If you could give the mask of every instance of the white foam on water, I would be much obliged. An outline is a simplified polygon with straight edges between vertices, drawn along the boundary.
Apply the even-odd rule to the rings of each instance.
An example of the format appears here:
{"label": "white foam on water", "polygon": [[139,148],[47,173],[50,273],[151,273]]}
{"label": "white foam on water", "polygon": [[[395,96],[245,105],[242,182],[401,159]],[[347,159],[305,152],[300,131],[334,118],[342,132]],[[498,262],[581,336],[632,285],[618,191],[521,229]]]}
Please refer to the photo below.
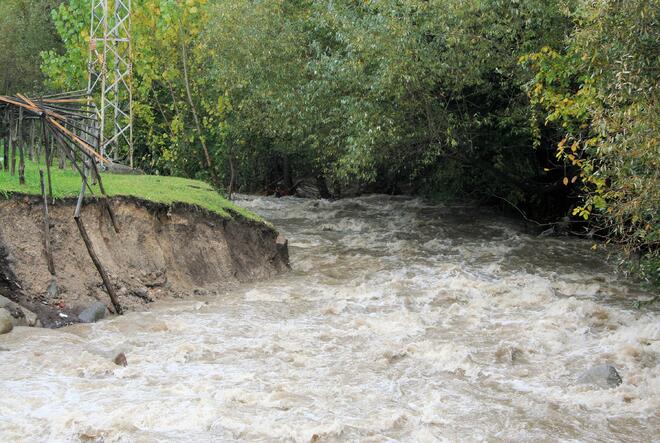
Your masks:
{"label": "white foam on water", "polygon": [[[594,254],[589,243],[563,239],[541,239],[518,232],[514,224],[475,208],[434,205],[419,199],[373,196],[331,202],[289,198],[256,198],[240,196],[240,203],[275,221],[289,238],[293,272],[272,280],[245,285],[215,297],[159,303],[151,312],[132,313],[95,324],[78,325],[58,330],[20,328],[0,337],[0,441],[303,441],[484,441],[654,441],[660,433],[660,370],[660,324],[657,311],[633,309],[628,295],[644,293],[621,280],[602,257]],[[601,390],[575,383],[582,370],[601,364],[613,364],[624,379],[619,387]],[[111,361],[118,351],[127,354],[128,367],[117,366]]]}

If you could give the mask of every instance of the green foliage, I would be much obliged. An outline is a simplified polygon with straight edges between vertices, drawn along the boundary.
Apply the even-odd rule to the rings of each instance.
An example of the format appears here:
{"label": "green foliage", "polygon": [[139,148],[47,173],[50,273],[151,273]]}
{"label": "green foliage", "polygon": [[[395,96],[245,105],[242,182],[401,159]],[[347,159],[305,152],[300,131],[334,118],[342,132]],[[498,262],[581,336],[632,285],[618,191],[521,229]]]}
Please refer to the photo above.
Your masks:
{"label": "green foliage", "polygon": [[523,86],[530,76],[516,64],[518,56],[541,47],[541,42],[560,42],[568,22],[558,11],[558,2],[452,1],[386,1],[372,2],[218,2],[211,11],[212,25],[208,40],[214,54],[213,71],[234,106],[229,117],[229,139],[251,166],[256,154],[267,158],[291,156],[303,174],[323,174],[340,184],[377,182],[385,188],[406,182],[430,192],[450,186],[455,194],[481,190],[482,194],[522,195],[525,178],[537,174],[531,154],[528,103]]}
{"label": "green foliage", "polygon": [[39,69],[39,51],[59,47],[53,23],[49,20],[50,12],[58,4],[60,0],[0,0],[0,94],[14,94],[18,92],[29,93],[39,92],[44,89],[42,84],[43,78]]}
{"label": "green foliage", "polygon": [[536,74],[530,92],[533,104],[546,111],[545,121],[560,128],[563,138],[556,148],[556,159],[574,168],[575,173],[563,180],[578,183],[584,197],[582,203],[574,208],[573,215],[588,219],[608,233],[610,240],[623,244],[630,253],[635,252],[645,256],[638,268],[649,280],[659,284],[657,264],[660,253],[660,204],[658,118],[660,111],[658,88],[658,49],[660,42],[656,2],[643,0],[625,2],[601,0],[597,2],[583,2],[574,14],[575,30],[568,40],[566,50],[559,52],[546,48],[523,59],[532,66]]}
{"label": "green foliage", "polygon": [[[214,153],[220,160],[224,160],[223,139],[223,121],[222,94],[216,93],[210,73],[205,66],[208,56],[204,48],[200,46],[200,34],[208,22],[206,0],[171,1],[167,0],[134,0],[132,20],[133,58],[134,77],[130,80],[134,88],[134,127],[137,161],[143,168],[160,173],[181,175],[206,179],[211,172],[203,165],[200,138],[215,146]],[[89,4],[88,0],[67,0],[51,16],[66,50],[61,53],[53,50],[42,52],[42,68],[50,87],[63,90],[76,90],[86,87],[90,38]],[[187,100],[183,69],[183,46],[186,50],[191,92],[199,113],[203,114],[203,134],[198,134],[193,124],[191,108]]]}
{"label": "green foliage", "polygon": [[87,70],[89,39],[89,12],[90,6],[88,0],[70,0],[69,3],[63,3],[51,12],[52,22],[66,50],[66,57],[58,56],[58,51],[53,49],[42,52],[41,56],[43,61],[41,68],[46,78],[46,84],[54,90],[65,91],[81,90],[87,87]]}

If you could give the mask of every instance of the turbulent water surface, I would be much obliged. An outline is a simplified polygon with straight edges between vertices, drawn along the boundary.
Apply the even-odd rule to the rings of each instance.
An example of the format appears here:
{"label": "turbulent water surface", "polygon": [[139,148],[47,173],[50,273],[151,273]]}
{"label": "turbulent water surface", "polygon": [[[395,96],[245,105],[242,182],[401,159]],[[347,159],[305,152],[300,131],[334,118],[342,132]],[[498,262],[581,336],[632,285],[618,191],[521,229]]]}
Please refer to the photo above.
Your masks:
{"label": "turbulent water surface", "polygon": [[[273,221],[289,238],[293,272],[273,280],[244,286],[220,296],[161,304],[148,313],[134,313],[99,323],[54,330],[19,328],[0,338],[0,441],[34,441],[334,441],[657,441],[660,437],[660,323],[657,311],[633,309],[630,301],[643,294],[618,278],[588,242],[565,239],[543,239],[521,233],[515,223],[469,207],[434,206],[415,199],[376,196],[332,202],[294,199],[242,198],[241,203]],[[618,368],[624,382],[615,389],[599,389],[574,383],[581,370],[607,362]],[[128,367],[115,366],[111,360],[117,351],[126,352]]]}

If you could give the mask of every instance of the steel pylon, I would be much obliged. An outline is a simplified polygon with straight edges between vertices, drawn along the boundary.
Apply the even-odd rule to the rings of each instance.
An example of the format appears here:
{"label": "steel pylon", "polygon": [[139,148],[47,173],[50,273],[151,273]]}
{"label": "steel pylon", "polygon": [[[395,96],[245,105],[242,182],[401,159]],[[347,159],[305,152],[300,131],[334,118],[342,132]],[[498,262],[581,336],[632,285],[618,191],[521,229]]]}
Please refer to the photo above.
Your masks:
{"label": "steel pylon", "polygon": [[131,0],[91,0],[91,18],[88,72],[88,95],[95,105],[99,124],[97,135],[101,155],[114,160],[127,160],[130,166],[133,166],[132,61],[131,30]]}

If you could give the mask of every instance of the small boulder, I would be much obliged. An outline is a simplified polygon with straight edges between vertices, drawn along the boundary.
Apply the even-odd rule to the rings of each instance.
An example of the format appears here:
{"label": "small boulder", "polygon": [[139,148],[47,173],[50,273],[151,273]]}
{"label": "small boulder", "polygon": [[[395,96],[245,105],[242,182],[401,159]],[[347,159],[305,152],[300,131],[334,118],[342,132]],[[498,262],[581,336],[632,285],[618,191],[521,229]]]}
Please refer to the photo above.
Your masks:
{"label": "small boulder", "polygon": [[80,322],[87,323],[92,323],[104,318],[106,314],[106,304],[96,301],[90,306],[79,313],[78,316]]}
{"label": "small boulder", "polygon": [[119,366],[123,366],[126,367],[127,365],[127,360],[125,354],[122,352],[121,352],[117,354],[113,360],[114,363]]}
{"label": "small boulder", "polygon": [[132,294],[148,303],[154,302],[153,301],[149,294],[149,290],[145,287],[140,287],[132,291]]}
{"label": "small boulder", "polygon": [[284,246],[284,247],[288,245],[288,241],[285,236],[281,233],[278,233],[278,235],[276,239],[276,245],[280,246]]}
{"label": "small boulder", "polygon": [[622,379],[617,370],[613,366],[605,364],[603,365],[596,366],[584,372],[578,377],[577,382],[579,384],[587,384],[594,385],[600,388],[605,389],[613,388],[618,386],[622,383]]}
{"label": "small boulder", "polygon": [[12,331],[13,327],[12,317],[10,313],[4,309],[0,309],[0,335],[8,333]]}

